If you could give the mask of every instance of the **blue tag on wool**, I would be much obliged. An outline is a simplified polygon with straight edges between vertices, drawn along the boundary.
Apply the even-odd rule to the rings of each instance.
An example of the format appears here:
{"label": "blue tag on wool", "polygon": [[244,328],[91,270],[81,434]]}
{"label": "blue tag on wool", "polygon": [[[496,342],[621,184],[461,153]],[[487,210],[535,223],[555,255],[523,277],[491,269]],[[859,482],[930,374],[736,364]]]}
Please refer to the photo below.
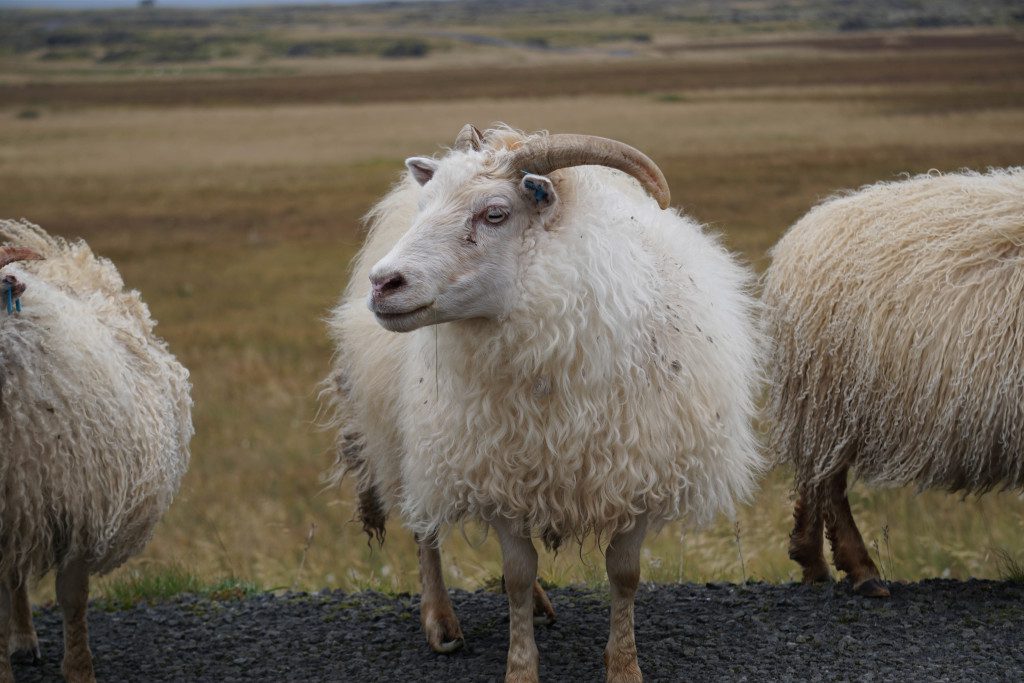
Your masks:
{"label": "blue tag on wool", "polygon": [[4,296],[8,315],[9,315],[16,311],[20,313],[22,309],[21,305],[20,298],[15,298],[13,294],[13,287],[5,284],[4,287]]}

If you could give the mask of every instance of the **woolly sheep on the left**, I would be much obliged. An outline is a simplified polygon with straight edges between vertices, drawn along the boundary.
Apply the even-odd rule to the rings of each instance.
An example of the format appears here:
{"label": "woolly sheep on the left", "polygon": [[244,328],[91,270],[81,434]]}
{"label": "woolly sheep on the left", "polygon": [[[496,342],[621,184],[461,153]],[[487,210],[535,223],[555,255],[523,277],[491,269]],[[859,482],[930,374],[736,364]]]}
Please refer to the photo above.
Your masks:
{"label": "woolly sheep on the left", "polygon": [[[62,669],[67,681],[94,681],[86,622],[89,575],[108,572],[142,549],[176,493],[189,461],[189,443],[192,432],[189,374],[152,330],[155,324],[137,291],[126,291],[119,273],[109,260],[97,258],[83,241],[68,243],[27,222],[0,221],[0,237],[8,243],[0,249],[4,290],[23,297],[23,310],[12,314],[0,312],[0,645],[7,653],[25,649],[39,656],[27,593],[28,581],[56,568],[56,595],[63,612],[65,652]],[[14,680],[8,656],[0,657],[0,682]]]}

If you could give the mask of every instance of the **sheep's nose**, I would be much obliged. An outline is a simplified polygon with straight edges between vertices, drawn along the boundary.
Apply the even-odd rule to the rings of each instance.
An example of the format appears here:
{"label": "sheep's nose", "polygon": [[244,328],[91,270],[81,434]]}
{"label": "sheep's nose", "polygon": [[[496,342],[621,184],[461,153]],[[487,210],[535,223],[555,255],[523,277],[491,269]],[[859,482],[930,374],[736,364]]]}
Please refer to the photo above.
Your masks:
{"label": "sheep's nose", "polygon": [[373,290],[373,297],[379,298],[385,297],[404,287],[407,283],[406,279],[401,273],[392,271],[381,274],[370,276]]}

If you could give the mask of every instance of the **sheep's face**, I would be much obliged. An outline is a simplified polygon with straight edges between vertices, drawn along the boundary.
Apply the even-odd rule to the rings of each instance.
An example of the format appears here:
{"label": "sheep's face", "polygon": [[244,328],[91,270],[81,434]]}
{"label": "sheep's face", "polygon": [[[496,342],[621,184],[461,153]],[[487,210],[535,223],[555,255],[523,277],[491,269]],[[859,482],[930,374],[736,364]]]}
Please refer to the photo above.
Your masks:
{"label": "sheep's face", "polygon": [[422,186],[418,209],[408,233],[370,270],[371,291],[367,304],[383,327],[394,332],[406,332],[428,325],[471,318],[500,319],[509,311],[518,289],[519,264],[529,230],[545,224],[557,200],[551,181],[546,177],[528,174],[514,180],[488,169],[482,154],[453,155],[440,162],[426,158],[410,158],[406,163],[412,177]]}

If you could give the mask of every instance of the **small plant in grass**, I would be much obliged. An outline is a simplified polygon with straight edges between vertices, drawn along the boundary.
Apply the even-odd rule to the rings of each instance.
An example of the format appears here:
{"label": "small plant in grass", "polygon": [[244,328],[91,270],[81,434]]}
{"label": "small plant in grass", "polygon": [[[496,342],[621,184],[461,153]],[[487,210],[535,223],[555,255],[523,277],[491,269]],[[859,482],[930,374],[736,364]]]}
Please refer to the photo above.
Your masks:
{"label": "small plant in grass", "polygon": [[199,594],[212,600],[220,601],[235,600],[266,591],[262,585],[255,581],[245,580],[235,577],[225,577],[217,581],[202,586]]}
{"label": "small plant in grass", "polygon": [[546,579],[542,577],[538,577],[538,582],[545,591],[548,591],[559,588],[559,585],[553,581]]}
{"label": "small plant in grass", "polygon": [[995,550],[999,575],[1002,580],[1018,583],[1024,583],[1024,563],[1016,558],[1006,549],[1001,548]]}
{"label": "small plant in grass", "polygon": [[390,569],[386,566],[380,571],[371,569],[368,574],[352,569],[348,573],[349,582],[353,590],[357,592],[370,591],[393,597],[400,593],[397,577],[390,573]]}
{"label": "small plant in grass", "polygon": [[226,577],[211,581],[204,580],[190,570],[179,564],[162,566],[146,566],[128,571],[104,582],[101,587],[102,595],[98,602],[110,609],[126,609],[142,603],[154,604],[169,600],[183,594],[195,594],[214,600],[224,600],[239,599],[264,590],[258,583],[233,577]]}
{"label": "small plant in grass", "polygon": [[741,527],[738,520],[733,523],[735,524],[733,528],[738,557],[740,565],[743,582],[746,583],[748,580],[743,553],[741,541]]}
{"label": "small plant in grass", "polygon": [[483,579],[480,584],[480,588],[486,591],[496,593],[504,593],[505,591],[503,575],[498,574],[489,576]]}
{"label": "small plant in grass", "polygon": [[888,523],[882,526],[882,527],[883,544],[885,548],[887,560],[883,556],[879,542],[876,536],[872,541],[872,548],[875,553],[882,580],[888,581],[893,574],[892,570],[893,564]]}

